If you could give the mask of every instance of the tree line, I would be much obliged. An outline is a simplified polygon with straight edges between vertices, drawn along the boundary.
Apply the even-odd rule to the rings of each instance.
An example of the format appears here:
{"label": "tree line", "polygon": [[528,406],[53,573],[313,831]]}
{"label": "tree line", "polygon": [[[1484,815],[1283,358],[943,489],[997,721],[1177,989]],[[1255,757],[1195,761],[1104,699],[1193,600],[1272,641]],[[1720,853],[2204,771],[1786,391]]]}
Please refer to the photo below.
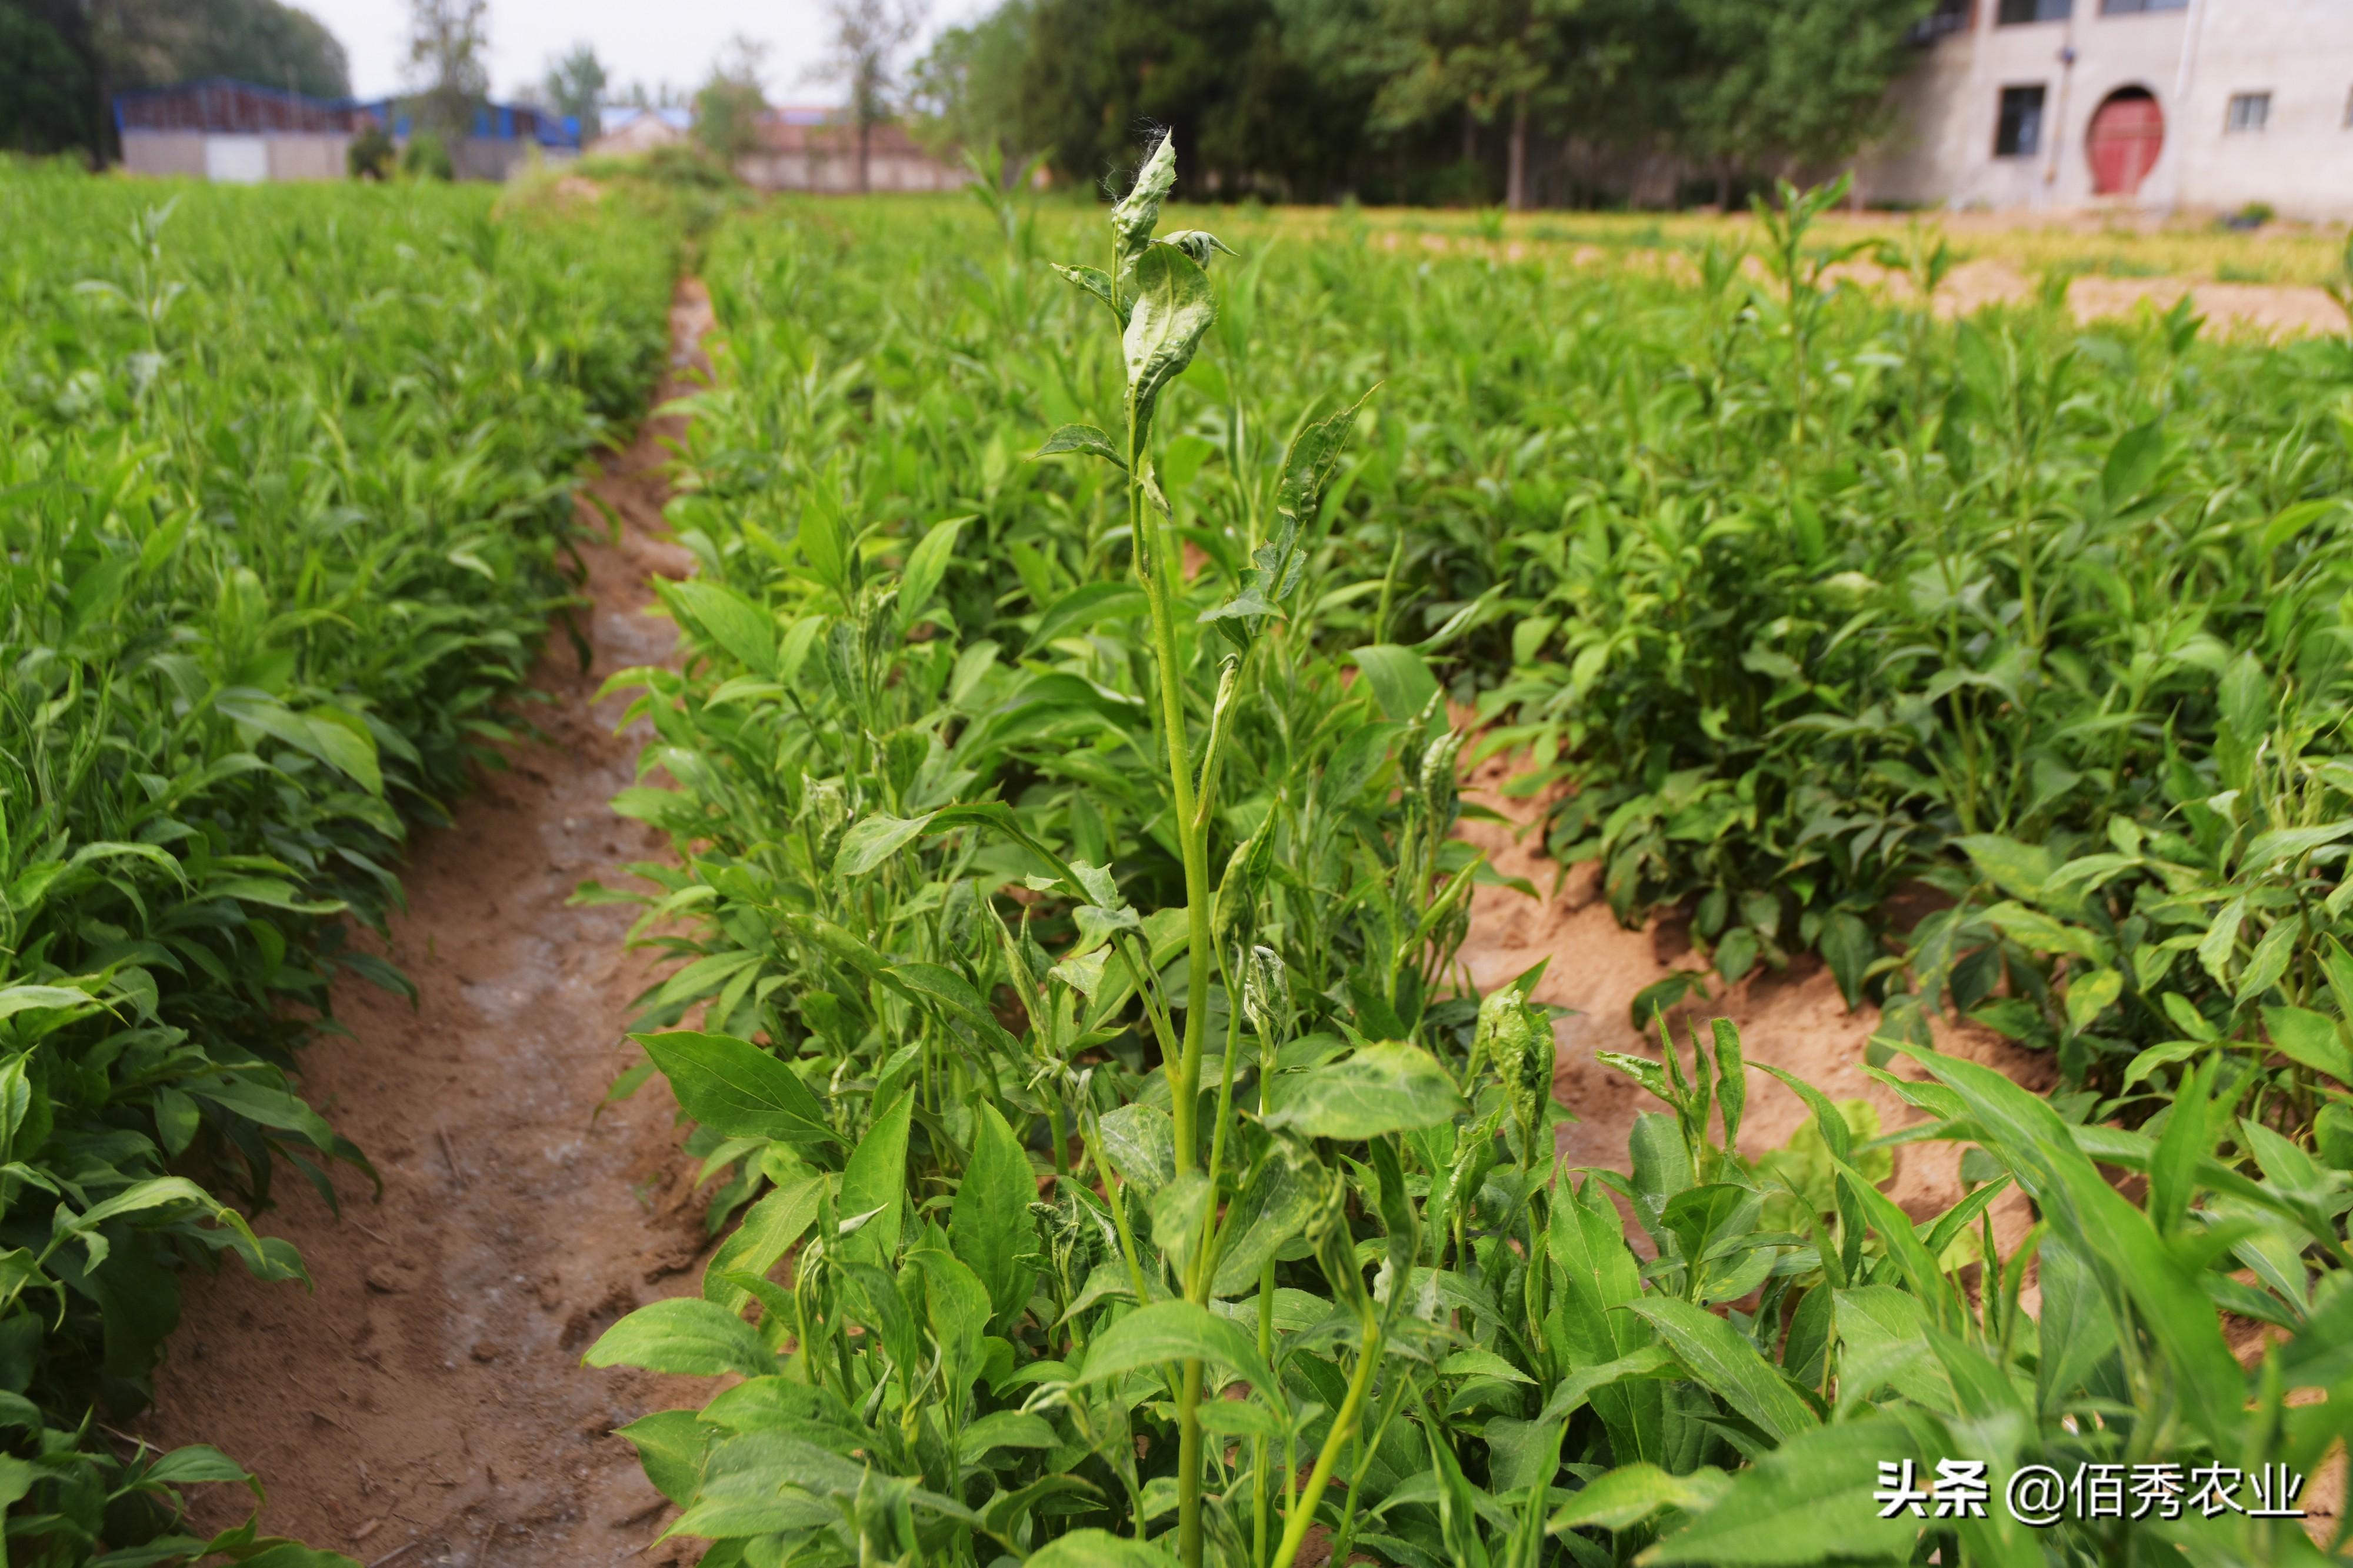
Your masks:
{"label": "tree line", "polygon": [[111,98],[118,93],[215,77],[232,78],[317,98],[340,99],[350,94],[348,57],[330,29],[306,12],[274,0],[0,0],[0,149],[47,154],[75,153],[101,158],[114,154]]}
{"label": "tree line", "polygon": [[1886,126],[1891,83],[1911,64],[1929,15],[1955,0],[1008,0],[981,21],[946,29],[908,75],[906,103],[936,144],[1041,155],[1061,178],[1092,183],[1116,172],[1150,128],[1173,135],[1190,195],[1303,200],[1501,203],[1511,207],[1736,198],[1758,180],[1843,161]]}

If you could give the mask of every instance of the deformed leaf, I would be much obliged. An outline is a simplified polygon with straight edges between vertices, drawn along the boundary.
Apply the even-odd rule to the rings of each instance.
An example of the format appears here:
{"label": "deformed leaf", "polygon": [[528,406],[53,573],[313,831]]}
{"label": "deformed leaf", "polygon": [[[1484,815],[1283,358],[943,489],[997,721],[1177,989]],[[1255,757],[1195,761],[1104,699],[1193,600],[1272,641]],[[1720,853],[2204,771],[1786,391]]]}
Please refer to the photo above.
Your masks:
{"label": "deformed leaf", "polygon": [[1074,452],[1090,454],[1105,459],[1124,471],[1127,468],[1126,460],[1107,434],[1097,426],[1081,423],[1064,424],[1054,431],[1032,456],[1039,458]]}
{"label": "deformed leaf", "polygon": [[1312,1137],[1357,1140],[1445,1123],[1464,1108],[1461,1098],[1443,1067],[1423,1048],[1393,1040],[1364,1046],[1345,1059],[1282,1079],[1279,1102],[1266,1118],[1266,1124]]}
{"label": "deformed leaf", "polygon": [[852,825],[842,837],[832,868],[838,877],[861,877],[867,875],[928,827],[933,815],[912,818],[900,818],[875,813]]}

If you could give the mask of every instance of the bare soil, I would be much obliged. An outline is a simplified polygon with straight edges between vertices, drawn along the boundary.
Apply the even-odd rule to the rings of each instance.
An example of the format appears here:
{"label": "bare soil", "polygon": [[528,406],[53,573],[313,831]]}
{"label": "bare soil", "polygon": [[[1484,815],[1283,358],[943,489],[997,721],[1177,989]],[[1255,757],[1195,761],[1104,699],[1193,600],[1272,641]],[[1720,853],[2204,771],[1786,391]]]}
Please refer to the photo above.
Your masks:
{"label": "bare soil", "polygon": [[[1538,803],[1499,794],[1514,765],[1501,757],[1482,764],[1466,780],[1466,795],[1512,818],[1512,826],[1467,822],[1459,834],[1484,849],[1500,872],[1535,884],[1538,900],[1501,885],[1475,889],[1463,959],[1482,993],[1503,986],[1541,962],[1549,962],[1535,998],[1576,1010],[1558,1023],[1555,1097],[1578,1118],[1557,1132],[1557,1146],[1580,1164],[1627,1170],[1626,1138],[1638,1113],[1665,1110],[1629,1077],[1596,1059],[1597,1050],[1660,1057],[1658,1038],[1636,1028],[1630,1015],[1635,995],[1676,970],[1704,967],[1673,924],[1654,919],[1638,930],[1622,927],[1600,893],[1595,865],[1572,866],[1565,880],[1541,849]],[[1782,973],[1762,966],[1734,986],[1711,980],[1712,1001],[1693,1007],[1701,1016],[1728,1016],[1738,1026],[1746,1059],[1785,1068],[1835,1100],[1861,1099],[1873,1105],[1886,1131],[1928,1119],[1866,1072],[1865,1047],[1879,1021],[1875,1006],[1849,1012],[1831,975],[1816,959],[1804,956]],[[1924,1143],[1897,1148],[1891,1195],[1915,1219],[1929,1217],[1960,1199],[1957,1148]],[[1810,1114],[1795,1095],[1762,1073],[1751,1073],[1739,1147],[1752,1157],[1785,1144]],[[1972,1026],[1940,1028],[1938,1047],[1996,1067],[2021,1084],[2042,1091],[2057,1079],[2053,1061]],[[2031,1222],[2022,1203],[2008,1196],[1995,1205],[1998,1238],[2006,1246]],[[1899,1058],[1899,1076],[1925,1076]]]}
{"label": "bare soil", "polygon": [[[704,1237],[671,1098],[658,1078],[628,1102],[594,1115],[628,1056],[623,1032],[652,965],[622,949],[631,909],[566,907],[581,880],[623,881],[622,865],[667,853],[661,834],[611,814],[609,797],[632,783],[639,736],[614,732],[624,699],[591,700],[612,670],[665,659],[674,636],[668,621],[647,617],[649,574],[683,576],[690,559],[663,535],[665,441],[677,421],[654,417],[587,488],[620,520],[618,541],[584,545],[588,604],[575,618],[594,654],[585,673],[567,637],[551,637],[523,710],[544,739],[512,746],[443,829],[418,833],[405,874],[408,909],[392,922],[388,955],[421,989],[417,1005],[357,983],[337,986],[333,1010],[353,1037],[322,1039],[304,1056],[301,1089],[374,1160],[385,1185],[380,1199],[361,1173],[337,1173],[340,1216],[296,1180],[262,1226],[299,1246],[317,1287],[258,1284],[237,1269],[194,1279],[142,1435],[161,1443],[211,1442],[259,1473],[269,1489],[263,1527],[374,1563],[395,1559],[410,1568],[614,1563],[638,1557],[660,1532],[666,1507],[614,1428],[655,1407],[700,1402],[695,1382],[580,1368],[581,1352],[613,1320],[645,1301],[693,1289]],[[673,303],[671,395],[687,389],[711,310],[691,281]],[[241,1518],[241,1493],[217,1487],[198,1505],[208,1526]],[[583,500],[584,531],[602,541],[604,517]]]}

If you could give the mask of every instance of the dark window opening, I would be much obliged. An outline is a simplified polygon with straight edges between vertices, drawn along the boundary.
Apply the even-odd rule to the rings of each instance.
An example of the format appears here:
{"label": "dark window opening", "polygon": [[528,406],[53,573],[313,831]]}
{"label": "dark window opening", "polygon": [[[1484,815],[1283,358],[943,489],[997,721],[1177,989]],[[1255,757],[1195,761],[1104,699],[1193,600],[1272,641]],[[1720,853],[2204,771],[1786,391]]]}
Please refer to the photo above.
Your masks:
{"label": "dark window opening", "polygon": [[1996,20],[1998,25],[2004,26],[2064,21],[2072,16],[2073,0],[2000,0]]}
{"label": "dark window opening", "polygon": [[2120,15],[2185,10],[2189,0],[2101,0],[2100,11],[2104,15]]}
{"label": "dark window opening", "polygon": [[1906,41],[1915,45],[1927,45],[1943,37],[1969,30],[1975,12],[1975,0],[1936,0],[1928,15],[1913,24],[1906,33]]}
{"label": "dark window opening", "polygon": [[2233,94],[2229,100],[2225,128],[2226,133],[2263,132],[2267,125],[2272,96],[2269,91]]}
{"label": "dark window opening", "polygon": [[2005,87],[2001,91],[1995,152],[1997,157],[2028,157],[2040,153],[2046,88],[2041,85]]}

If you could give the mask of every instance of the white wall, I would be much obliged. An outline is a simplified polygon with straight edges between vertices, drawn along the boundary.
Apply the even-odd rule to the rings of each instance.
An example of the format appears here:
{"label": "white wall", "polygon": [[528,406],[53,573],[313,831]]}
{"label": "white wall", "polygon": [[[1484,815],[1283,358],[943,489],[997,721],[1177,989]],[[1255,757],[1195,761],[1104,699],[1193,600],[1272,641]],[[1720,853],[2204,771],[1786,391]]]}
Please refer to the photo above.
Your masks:
{"label": "white wall", "polygon": [[204,174],[210,183],[257,184],[267,182],[269,177],[269,139],[261,136],[207,133],[204,144]]}
{"label": "white wall", "polygon": [[[2353,0],[2193,0],[2188,10],[2104,15],[2097,0],[2079,0],[2067,21],[1999,26],[1992,20],[1998,0],[1978,0],[1975,26],[1934,43],[1895,91],[1903,109],[1897,128],[1858,174],[1865,198],[2010,209],[2067,209],[2094,205],[2232,209],[2258,199],[2296,216],[2353,216],[2353,132],[2344,124],[2353,83]],[[2086,142],[2091,117],[2108,94],[2128,86],[2153,94],[2166,120],[2163,151],[2133,199],[2094,197]],[[2001,89],[2035,83],[2045,87],[2043,142],[2033,158],[1994,156]],[[2235,92],[2272,92],[2271,124],[2261,133],[2224,133],[2228,100]]]}

